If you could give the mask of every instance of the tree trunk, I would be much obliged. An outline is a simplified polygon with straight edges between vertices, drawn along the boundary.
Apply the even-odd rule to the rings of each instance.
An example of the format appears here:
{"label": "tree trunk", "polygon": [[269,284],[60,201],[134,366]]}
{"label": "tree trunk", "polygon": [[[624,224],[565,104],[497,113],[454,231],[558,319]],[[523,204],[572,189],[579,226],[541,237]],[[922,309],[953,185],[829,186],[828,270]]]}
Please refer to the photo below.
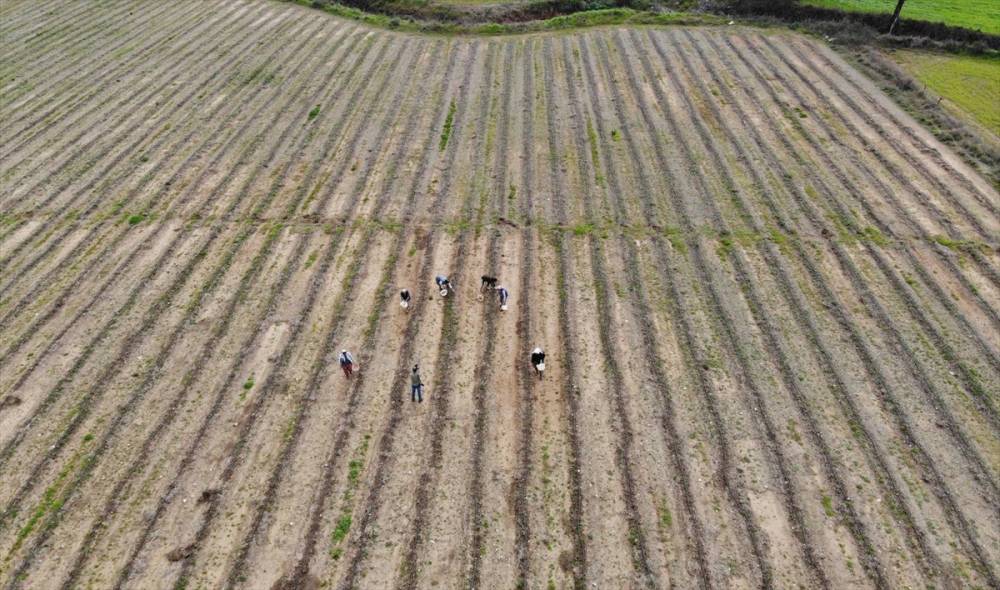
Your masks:
{"label": "tree trunk", "polygon": [[893,36],[897,24],[898,24],[900,12],[901,12],[905,0],[898,0],[891,20],[888,33]]}

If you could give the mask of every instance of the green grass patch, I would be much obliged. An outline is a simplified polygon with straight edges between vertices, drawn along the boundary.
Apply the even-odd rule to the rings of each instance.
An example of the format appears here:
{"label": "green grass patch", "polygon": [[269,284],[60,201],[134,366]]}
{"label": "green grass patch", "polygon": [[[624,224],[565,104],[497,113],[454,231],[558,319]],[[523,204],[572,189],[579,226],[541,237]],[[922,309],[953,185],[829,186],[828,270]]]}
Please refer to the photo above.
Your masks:
{"label": "green grass patch", "polygon": [[829,496],[825,495],[821,497],[821,501],[825,514],[829,517],[834,517],[836,514],[833,508],[832,500]]}
{"label": "green grass patch", "polygon": [[[904,19],[920,20],[943,23],[949,25],[958,26],[993,34],[1000,34],[1000,9],[995,0],[906,0],[900,16]],[[882,13],[887,15],[886,25],[888,26],[888,18],[895,9],[896,0],[802,0],[803,4],[855,12]]]}
{"label": "green grass patch", "polygon": [[253,388],[255,384],[254,375],[251,374],[248,378],[244,383],[243,385],[243,389],[248,391],[249,390]]}
{"label": "green grass patch", "polygon": [[[922,51],[900,50],[891,53],[892,57],[909,73],[926,86],[934,93],[943,98],[951,109],[971,118],[995,134],[1000,135],[1000,61],[999,57],[956,55]],[[995,4],[995,13],[1000,19],[1000,4]]]}
{"label": "green grass patch", "polygon": [[319,115],[321,111],[321,107],[318,105],[311,109],[307,115],[307,119],[310,121],[314,120]]}
{"label": "green grass patch", "polygon": [[591,121],[588,118],[587,125],[587,134],[591,157],[594,170],[595,180],[598,186],[603,186],[604,182],[604,178],[600,170],[600,160],[598,150],[597,135]]}
{"label": "green grass patch", "polygon": [[127,221],[129,225],[136,225],[140,223],[146,219],[146,214],[134,214],[127,217]]}
{"label": "green grass patch", "polygon": [[453,99],[449,107],[444,124],[439,143],[439,151],[444,151],[448,143],[452,131],[456,109],[456,105]]}
{"label": "green grass patch", "polygon": [[304,269],[308,269],[314,264],[318,257],[318,251],[314,251],[309,254],[304,265]]}

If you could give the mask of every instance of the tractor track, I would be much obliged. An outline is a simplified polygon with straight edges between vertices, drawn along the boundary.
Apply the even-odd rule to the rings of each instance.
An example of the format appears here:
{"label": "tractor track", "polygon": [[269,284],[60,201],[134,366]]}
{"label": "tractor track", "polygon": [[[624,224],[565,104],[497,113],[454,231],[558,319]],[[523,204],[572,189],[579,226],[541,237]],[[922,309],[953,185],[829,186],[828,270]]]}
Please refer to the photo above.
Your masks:
{"label": "tractor track", "polygon": [[[891,335],[921,387],[943,418],[951,424],[950,430],[966,458],[982,473],[976,477],[989,488],[992,500],[1000,505],[1000,487],[993,479],[985,461],[973,447],[943,400],[944,396],[931,379],[924,364],[920,361],[894,324],[884,307],[866,285],[861,274],[852,263],[852,275],[856,276],[861,291],[872,304],[873,314],[887,333]],[[896,292],[903,296],[903,305],[910,316],[927,334],[943,357],[957,374],[961,375],[968,394],[973,399],[995,433],[1000,433],[1000,415],[990,402],[989,396],[978,387],[975,378],[964,363],[957,362],[954,352],[939,331],[929,321],[912,294],[881,251],[866,242],[862,242],[864,251],[873,259],[883,275],[889,280]],[[847,194],[851,185],[845,170],[833,161],[827,151],[821,151],[827,170],[832,170]],[[860,234],[861,230],[851,219],[848,209],[830,192],[831,197],[828,201],[853,232]],[[909,249],[903,248],[914,269],[929,286],[937,286],[914,257]],[[978,338],[974,338],[987,353],[986,360],[992,360],[991,365],[997,367],[1000,360],[988,353],[989,347]],[[804,130],[797,127],[800,133],[815,149],[819,150],[815,138]],[[946,308],[950,305],[945,295],[937,289],[938,298]],[[799,100],[803,99],[794,87],[788,86],[789,91]],[[867,210],[869,205],[862,199],[862,206]]]}
{"label": "tractor track", "polygon": [[[153,515],[146,526],[140,540],[129,557],[116,583],[116,587],[120,587],[129,577],[140,552],[147,542],[150,534],[159,520],[173,495],[181,476],[192,462],[199,447],[220,409],[228,384],[235,380],[241,363],[249,354],[256,339],[262,332],[266,323],[262,322],[257,325],[253,336],[244,344],[231,367],[223,386],[219,387],[215,393],[212,407],[204,419],[169,486],[166,492],[158,503]],[[334,149],[345,121],[341,118],[335,126],[336,130],[329,134],[323,148],[323,157],[313,163],[305,180],[300,184],[297,196],[286,209],[286,216],[290,216],[307,197],[306,187],[312,185],[319,173],[320,165]],[[318,278],[326,274],[333,262],[332,256],[325,256],[310,284],[320,282]],[[365,43],[362,53],[354,62],[354,66],[348,76],[352,80],[360,65],[364,63],[373,44]],[[274,182],[270,193],[277,194],[284,182],[284,178],[291,166],[290,160],[281,175]],[[287,283],[295,266],[288,264],[279,286]],[[356,104],[364,87],[359,85],[347,103]],[[388,48],[388,44],[383,44],[374,62],[380,63]],[[250,417],[255,416],[263,402],[259,398]],[[337,88],[335,93],[339,99],[340,93],[347,85]],[[273,312],[274,299],[268,307],[268,313]],[[331,253],[340,242],[327,248]],[[307,312],[311,309],[311,305],[303,307]],[[274,294],[278,293],[281,289],[275,289]],[[337,102],[333,98],[330,103]],[[297,328],[302,325],[299,321]],[[376,65],[373,69],[381,67]]]}
{"label": "tractor track", "polygon": [[[421,473],[414,496],[415,516],[407,545],[409,549],[403,561],[400,574],[395,584],[395,589],[416,588],[418,580],[418,559],[426,541],[425,529],[428,523],[428,512],[432,492],[437,489],[440,476],[444,427],[450,408],[450,400],[453,393],[453,372],[444,372],[443,381],[437,389],[435,411],[427,435],[430,440],[429,464]],[[449,366],[456,353],[455,343],[458,327],[458,322],[452,299],[446,302],[441,336],[437,350],[435,366],[440,367]],[[490,44],[487,49],[484,68],[484,89],[478,113],[475,137],[484,141],[491,96],[494,63],[496,56],[495,45]],[[464,260],[468,243],[468,229],[461,234],[455,260]],[[476,150],[474,170],[483,170],[484,150]],[[464,214],[467,218],[471,216],[472,199],[466,199]],[[456,285],[460,277],[456,277]]]}
{"label": "tractor track", "polygon": [[[988,564],[982,557],[971,528],[964,515],[958,510],[957,503],[923,445],[917,441],[910,420],[902,409],[906,406],[898,401],[864,337],[847,315],[843,307],[833,302],[839,301],[817,270],[811,265],[804,266],[822,291],[825,299],[831,302],[830,311],[836,314],[838,322],[849,335],[854,346],[866,367],[866,371],[876,386],[875,390],[888,413],[896,419],[896,426],[906,440],[908,447],[914,450],[913,457],[919,463],[944,510],[951,525],[970,549],[972,555],[980,554],[979,560]],[[849,277],[854,288],[862,294],[863,301],[870,309],[878,304],[870,294],[864,295],[865,289],[856,269],[836,242],[827,240],[844,271]],[[815,227],[822,227],[817,214],[801,189],[785,184],[790,194]],[[720,58],[729,63],[727,53],[737,55],[763,88],[768,90],[773,100],[777,99],[758,71],[745,60],[737,49],[731,46],[729,52],[722,51],[709,39]],[[776,133],[786,150],[803,170],[811,170],[810,166],[782,134]],[[953,422],[947,422],[943,424],[951,438],[958,439],[962,436]],[[881,321],[885,312],[879,307],[880,313],[875,313],[884,331],[891,331],[893,326],[886,321]],[[823,185],[826,194],[834,194],[820,176],[813,176],[816,182]],[[756,104],[759,99],[744,88],[750,100]],[[913,362],[907,362],[907,368],[914,372]],[[979,480],[981,475],[974,472],[973,477]],[[931,404],[937,409],[938,405],[931,399]],[[965,454],[959,443],[959,451]],[[842,177],[838,181],[846,183]],[[920,382],[919,376],[913,376]]]}
{"label": "tractor track", "polygon": [[[291,353],[303,332],[304,322],[300,321],[295,324],[286,346],[257,394],[252,410],[240,429],[238,439],[226,462],[219,488],[225,490],[229,480],[245,458],[243,451],[263,404],[269,398],[265,394],[281,386],[276,376],[284,374],[291,359]],[[196,550],[182,560],[179,580],[187,579],[200,552],[200,546],[209,533],[221,500],[221,493],[209,501],[203,520],[192,543]],[[351,298],[338,297],[337,302],[334,306],[334,318],[330,323],[331,328],[325,339],[328,345],[337,332],[334,327],[339,325],[346,315],[347,305]],[[324,210],[349,163],[348,159],[342,159],[332,182],[325,185],[327,189],[318,210]],[[302,413],[306,406],[299,401],[297,416],[290,439],[282,448],[281,455],[286,456],[301,432]],[[320,282],[316,277],[323,276],[316,272],[310,285],[304,309],[311,310],[319,295]],[[355,154],[365,127],[358,126],[343,153]],[[333,261],[332,251],[335,244],[332,240],[322,256],[325,262],[321,269],[324,275]],[[398,108],[405,87],[401,86],[393,100],[394,108],[386,110],[391,120],[398,115]],[[380,97],[392,79],[388,71],[373,94]],[[388,69],[395,72],[407,51],[403,47],[397,54]],[[356,275],[365,257],[356,257],[347,274],[349,278]],[[372,148],[370,159],[378,154],[389,126],[381,126],[383,132],[377,146]],[[254,522],[257,527],[269,503],[261,501]],[[272,496],[278,482],[272,474],[264,497]],[[314,375],[325,366],[324,355],[320,355],[314,364]],[[377,104],[370,102],[363,120],[371,116]],[[380,63],[389,44],[385,44],[375,62]],[[231,586],[235,580],[236,570],[232,569],[227,583]],[[360,283],[348,280],[350,293]],[[351,210],[359,203],[356,199],[352,201]],[[244,543],[239,552],[247,550]],[[321,350],[328,350],[330,346],[324,346]],[[282,465],[279,460],[276,470]],[[356,104],[356,99],[349,102]]]}
{"label": "tractor track", "polygon": [[[25,494],[29,491],[43,469],[61,450],[90,413],[95,397],[99,400],[102,396],[97,384],[107,383],[115,373],[123,367],[130,351],[156,320],[157,313],[170,305],[180,288],[170,288],[146,311],[143,328],[135,332],[127,339],[118,356],[104,368],[102,375],[88,393],[84,394],[69,425],[60,436],[57,442],[51,446],[45,456],[31,471],[32,475],[26,479],[2,514],[4,522],[16,511]],[[199,292],[194,304],[187,307],[184,317],[167,340],[166,351],[172,349],[184,329],[197,312],[206,292],[211,291],[231,264],[252,229],[246,229],[241,237],[233,240],[231,249],[223,258],[223,262],[214,270],[209,281]],[[110,429],[103,439],[93,460],[89,462],[92,466],[96,461],[96,457],[103,451],[132,406],[147,393],[161,367],[157,365],[148,369],[144,379],[110,425]],[[209,239],[199,253],[188,262],[185,270],[180,273],[174,285],[181,285],[196,265],[203,259],[215,237],[221,235],[222,229],[213,228],[213,237]],[[158,365],[167,360],[167,354],[158,355]],[[283,109],[297,98],[293,93]],[[297,91],[302,91],[305,87],[304,79]],[[271,160],[276,154],[277,148],[271,153]],[[54,391],[65,385],[65,379]],[[11,444],[21,439],[15,436]],[[162,254],[166,257],[170,247]],[[156,264],[154,268],[159,269],[162,265]],[[228,185],[227,180],[219,186]],[[97,342],[102,338],[98,337],[93,342]],[[304,37],[303,46],[308,38]]]}
{"label": "tractor track", "polygon": [[[834,355],[821,336],[815,320],[801,294],[795,289],[793,280],[775,247],[769,244],[761,247],[771,266],[781,272],[776,273],[779,289],[795,315],[804,322],[807,337],[822,363],[824,374],[832,385],[842,410],[851,422],[858,425],[863,437],[862,448],[869,466],[878,473],[879,482],[900,509],[901,513],[893,513],[909,533],[911,548],[923,555],[921,565],[926,575],[942,570],[943,566],[929,545],[926,536],[916,524],[911,510],[869,429],[865,425],[834,360]],[[788,378],[793,374],[786,353],[770,335],[771,345],[784,366],[783,377],[799,408],[799,413],[807,418],[806,424],[810,437],[822,455],[824,467],[830,474],[827,478],[836,484],[839,503],[848,506],[851,528],[862,529],[841,478],[837,476],[831,450],[823,439],[815,417],[797,380]],[[702,96],[708,103],[732,145],[739,145],[732,131],[721,124],[724,120],[716,104],[708,99],[709,93],[703,82],[697,79],[694,69],[683,51],[677,51],[690,78],[696,80]],[[735,99],[728,87],[724,85],[695,42],[685,34],[702,63],[711,74],[717,88],[721,88],[727,100],[735,106]],[[785,169],[769,151],[756,129],[749,125],[744,125],[758,149],[773,170]],[[771,214],[784,230],[791,227],[771,198],[766,201]],[[816,272],[811,266],[810,259],[797,246],[794,251],[802,267],[810,266],[810,277],[815,280]],[[756,182],[761,187],[767,186],[757,166],[747,165]],[[669,63],[661,48],[654,43],[663,63]],[[791,184],[787,175],[783,175],[786,191],[791,192]],[[761,232],[762,226],[754,215],[754,229]],[[748,155],[740,153],[746,163],[752,161]],[[865,537],[852,530],[856,539]]]}
{"label": "tractor track", "polygon": [[[568,298],[568,279],[571,275],[567,255],[567,238],[561,232],[554,241],[558,262],[557,281],[560,297],[558,309],[562,362],[564,366],[562,387],[567,403],[567,437],[570,442],[570,458],[567,466],[571,488],[569,518],[574,551],[572,573],[574,590],[584,590],[587,586],[587,549],[582,517],[583,511],[583,493],[580,473],[582,468],[579,417],[580,412],[578,394],[580,388],[577,373]],[[564,225],[570,223],[566,210],[566,192],[564,179],[558,168],[556,120],[553,115],[557,101],[553,100],[555,93],[555,84],[552,70],[555,66],[550,39],[543,41],[543,62],[546,108],[546,123],[549,169],[549,180],[553,186],[553,199],[558,222]]]}

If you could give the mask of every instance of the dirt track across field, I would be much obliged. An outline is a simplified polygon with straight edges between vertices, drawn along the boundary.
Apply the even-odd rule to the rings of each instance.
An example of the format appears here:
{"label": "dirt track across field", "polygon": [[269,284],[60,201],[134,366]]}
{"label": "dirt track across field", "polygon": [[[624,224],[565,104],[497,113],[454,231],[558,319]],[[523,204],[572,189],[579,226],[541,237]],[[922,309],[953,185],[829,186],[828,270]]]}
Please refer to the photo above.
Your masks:
{"label": "dirt track across field", "polygon": [[[375,30],[292,5],[262,0],[100,3],[7,1],[0,9],[0,422],[0,585],[5,588],[959,588],[1000,587],[1000,194],[826,47],[799,35],[742,28],[617,28],[504,38],[422,37]],[[508,311],[478,289],[480,274],[495,275],[512,294]],[[426,386],[422,404],[409,401],[410,368],[418,363]],[[535,345],[547,351],[545,378],[538,380],[527,360]],[[353,379],[346,379],[335,361],[342,348],[359,360]],[[442,299],[432,279],[448,274],[457,291]],[[414,293],[408,310],[397,303],[401,287]]]}

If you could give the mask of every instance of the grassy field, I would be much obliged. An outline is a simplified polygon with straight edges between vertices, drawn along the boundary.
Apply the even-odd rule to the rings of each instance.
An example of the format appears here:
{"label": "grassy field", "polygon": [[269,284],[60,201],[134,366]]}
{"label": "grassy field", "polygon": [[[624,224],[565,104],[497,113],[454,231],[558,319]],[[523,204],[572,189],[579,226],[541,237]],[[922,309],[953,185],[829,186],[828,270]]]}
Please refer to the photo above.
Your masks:
{"label": "grassy field", "polygon": [[[1000,209],[999,193],[828,47],[795,33],[739,27],[609,26],[581,31],[498,37],[393,33],[282,1],[0,2],[0,455],[0,588],[349,589],[1000,588]],[[493,275],[511,292],[507,311],[479,281]],[[352,350],[359,365],[349,378],[336,366],[340,349]],[[425,397],[410,401],[410,371],[418,363]],[[536,345],[548,353],[543,377],[526,361]],[[455,289],[442,298],[432,280],[448,275]],[[414,295],[405,309],[396,302],[403,287]]]}
{"label": "grassy field", "polygon": [[[904,18],[924,20],[969,28],[993,34],[1000,34],[1000,5],[994,0],[907,0],[901,15]],[[895,7],[895,0],[802,0],[804,4],[832,8],[863,12],[882,12],[891,14]]]}
{"label": "grassy field", "polygon": [[902,66],[921,82],[930,88],[933,92],[951,102],[953,106],[967,114],[993,132],[1000,136],[1000,59],[975,56],[960,56],[918,51],[896,51],[892,55]]}

